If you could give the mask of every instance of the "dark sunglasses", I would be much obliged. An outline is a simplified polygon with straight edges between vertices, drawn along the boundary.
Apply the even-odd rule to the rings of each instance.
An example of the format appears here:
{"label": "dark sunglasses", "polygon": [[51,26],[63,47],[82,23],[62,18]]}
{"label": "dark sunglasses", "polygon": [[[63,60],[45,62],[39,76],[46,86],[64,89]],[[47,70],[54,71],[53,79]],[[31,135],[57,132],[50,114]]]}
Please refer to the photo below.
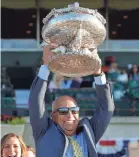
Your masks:
{"label": "dark sunglasses", "polygon": [[65,115],[69,113],[69,109],[70,110],[72,114],[78,114],[79,113],[79,109],[81,108],[77,107],[72,107],[68,108],[66,107],[62,107],[60,108],[59,108],[55,111],[53,113],[57,112],[61,115]]}

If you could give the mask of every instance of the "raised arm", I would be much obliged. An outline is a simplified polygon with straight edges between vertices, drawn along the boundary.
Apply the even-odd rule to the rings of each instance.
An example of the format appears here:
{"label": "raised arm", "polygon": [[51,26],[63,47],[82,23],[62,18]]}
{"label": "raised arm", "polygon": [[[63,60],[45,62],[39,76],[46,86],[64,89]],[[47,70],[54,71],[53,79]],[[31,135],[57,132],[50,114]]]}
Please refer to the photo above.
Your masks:
{"label": "raised arm", "polygon": [[37,139],[46,131],[49,125],[49,120],[50,120],[48,116],[47,117],[47,112],[45,108],[45,95],[47,87],[47,83],[48,77],[50,72],[47,66],[49,57],[50,57],[54,54],[50,51],[50,45],[49,47],[45,47],[43,53],[43,57],[44,65],[41,66],[38,74],[34,80],[31,87],[30,91],[29,102],[29,110],[30,120],[33,132],[34,138]]}
{"label": "raised arm", "polygon": [[112,93],[110,85],[108,82],[106,82],[105,74],[102,74],[102,76],[95,77],[96,90],[98,102],[98,105],[96,107],[96,111],[93,116],[90,120],[90,122],[94,131],[95,135],[95,138],[96,144],[100,138],[101,138],[105,131],[108,125],[109,124],[113,114],[114,109],[114,105]]}

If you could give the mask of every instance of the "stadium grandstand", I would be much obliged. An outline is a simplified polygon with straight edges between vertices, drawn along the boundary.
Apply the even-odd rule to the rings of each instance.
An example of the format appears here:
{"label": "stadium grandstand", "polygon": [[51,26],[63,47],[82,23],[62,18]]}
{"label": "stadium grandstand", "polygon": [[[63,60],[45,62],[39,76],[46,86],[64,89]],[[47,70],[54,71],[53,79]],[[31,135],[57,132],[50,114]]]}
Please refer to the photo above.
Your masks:
{"label": "stadium grandstand", "polygon": [[[107,36],[105,41],[98,49],[98,53],[103,62],[102,69],[105,73],[107,78],[111,83],[112,87],[115,105],[115,109],[112,121],[106,132],[100,141],[99,141],[97,146],[99,157],[136,157],[138,151],[139,153],[139,19],[138,21],[139,13],[139,0],[78,0],[80,6],[92,9],[96,9],[105,17],[106,21]],[[30,89],[32,82],[35,77],[42,62],[42,49],[40,45],[42,42],[41,30],[43,25],[42,20],[51,10],[53,8],[64,8],[75,1],[63,0],[58,1],[54,0],[49,1],[45,0],[2,0],[1,3],[1,119],[4,124],[1,125],[2,129],[2,136],[9,132],[14,132],[23,136],[24,139],[27,144],[34,146],[32,135],[32,133],[29,122],[28,100]],[[50,73],[48,89],[46,93],[46,108],[50,114],[51,110],[51,105],[55,98],[64,94],[72,96],[76,99],[81,109],[80,116],[90,116],[95,110],[97,103],[94,82],[92,75],[80,78],[56,78],[55,74]],[[24,117],[27,123],[20,125],[10,126],[6,117],[10,117]]]}

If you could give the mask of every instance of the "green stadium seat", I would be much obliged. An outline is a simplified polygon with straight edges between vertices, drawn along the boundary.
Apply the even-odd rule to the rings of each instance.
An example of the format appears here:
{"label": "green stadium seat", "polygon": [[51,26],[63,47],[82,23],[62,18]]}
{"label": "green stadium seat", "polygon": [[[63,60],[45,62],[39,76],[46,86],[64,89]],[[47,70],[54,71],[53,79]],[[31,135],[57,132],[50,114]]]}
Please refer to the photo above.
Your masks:
{"label": "green stadium seat", "polygon": [[54,93],[48,92],[47,91],[46,96],[45,94],[47,104],[52,104],[52,103],[54,99]]}
{"label": "green stadium seat", "polygon": [[130,103],[127,101],[123,101],[119,100],[121,101],[116,101],[115,104],[115,115],[118,116],[132,116],[131,108],[130,107]]}
{"label": "green stadium seat", "polygon": [[125,89],[125,88],[124,84],[117,82],[115,84],[114,82],[113,89],[114,90],[121,90],[121,91]]}
{"label": "green stadium seat", "polygon": [[134,80],[130,80],[128,85],[130,89],[133,88],[138,88],[139,86],[139,82]]}
{"label": "green stadium seat", "polygon": [[55,97],[59,97],[64,95],[73,96],[74,94],[72,90],[73,89],[58,89],[56,90],[55,91]]}
{"label": "green stadium seat", "polygon": [[15,98],[11,97],[5,97],[1,98],[1,108],[16,108]]}
{"label": "green stadium seat", "polygon": [[134,103],[135,109],[135,116],[139,116],[139,100],[136,101],[136,99]]}
{"label": "green stadium seat", "polygon": [[[60,96],[67,95],[74,97],[76,99],[78,106],[79,104],[81,116],[91,116],[92,114],[92,112],[94,112],[98,104],[97,105],[96,93],[94,89],[90,88],[83,88],[81,89],[58,89],[52,92],[47,92],[46,96],[46,100],[50,103],[47,103],[46,108],[49,115],[51,112],[51,105],[53,101],[55,98]],[[129,99],[124,99],[126,100],[119,100],[115,101],[115,107],[116,107],[114,112],[114,116],[139,116],[139,101],[135,101],[134,107],[132,109],[131,102]],[[117,88],[119,87],[118,85]]]}

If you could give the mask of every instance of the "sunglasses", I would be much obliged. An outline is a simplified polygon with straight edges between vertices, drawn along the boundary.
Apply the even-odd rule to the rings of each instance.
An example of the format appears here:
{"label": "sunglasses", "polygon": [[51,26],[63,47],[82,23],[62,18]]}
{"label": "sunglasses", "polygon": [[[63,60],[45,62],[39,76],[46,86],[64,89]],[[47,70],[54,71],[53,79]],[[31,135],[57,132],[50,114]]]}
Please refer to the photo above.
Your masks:
{"label": "sunglasses", "polygon": [[72,107],[68,108],[66,107],[62,107],[60,108],[59,108],[55,111],[53,113],[57,112],[61,115],[65,115],[69,113],[69,109],[70,110],[72,114],[78,114],[79,113],[79,109],[81,108],[77,107]]}

